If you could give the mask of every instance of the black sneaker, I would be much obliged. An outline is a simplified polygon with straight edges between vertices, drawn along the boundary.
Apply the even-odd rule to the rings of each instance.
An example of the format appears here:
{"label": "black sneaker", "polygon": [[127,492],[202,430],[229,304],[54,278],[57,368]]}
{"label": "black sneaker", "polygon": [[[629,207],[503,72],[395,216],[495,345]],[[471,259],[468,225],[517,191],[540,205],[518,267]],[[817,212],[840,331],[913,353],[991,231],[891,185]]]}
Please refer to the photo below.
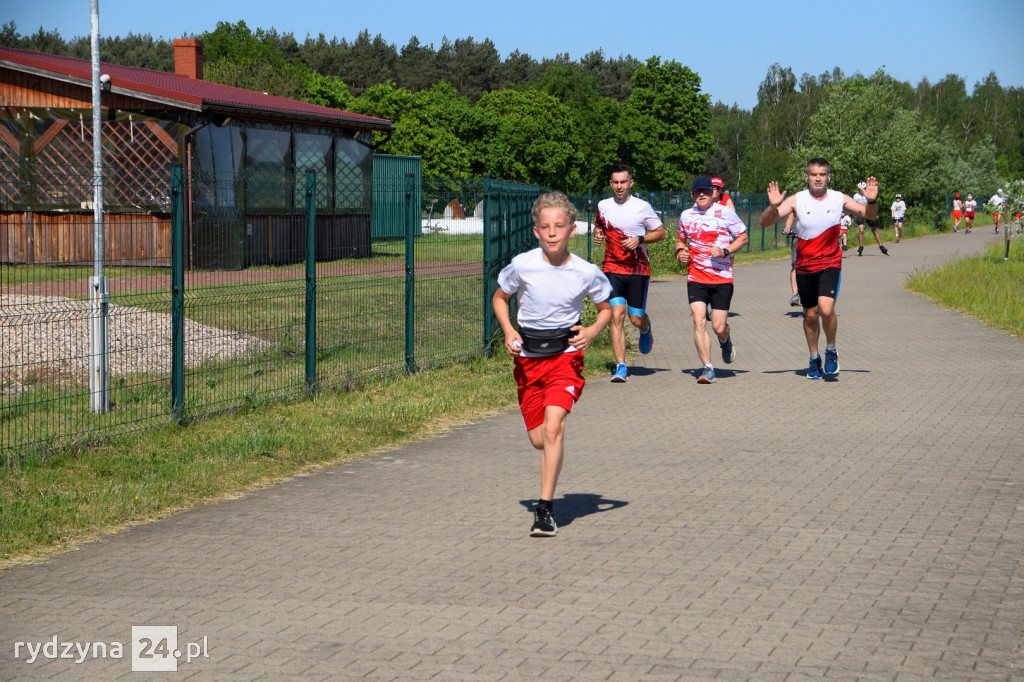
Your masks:
{"label": "black sneaker", "polygon": [[531,529],[530,535],[533,537],[554,537],[557,533],[557,526],[550,511],[543,509],[539,509],[535,511],[535,521]]}
{"label": "black sneaker", "polygon": [[863,246],[859,246],[857,250],[857,254],[858,256],[862,256],[863,250]]}

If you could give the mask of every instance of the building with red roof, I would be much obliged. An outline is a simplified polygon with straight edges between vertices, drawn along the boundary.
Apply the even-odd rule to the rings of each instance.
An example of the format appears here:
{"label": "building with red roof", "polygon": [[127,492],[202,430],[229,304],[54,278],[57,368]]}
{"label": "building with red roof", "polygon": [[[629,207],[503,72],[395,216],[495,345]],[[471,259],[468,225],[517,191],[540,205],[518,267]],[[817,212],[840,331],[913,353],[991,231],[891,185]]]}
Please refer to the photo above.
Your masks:
{"label": "building with red roof", "polygon": [[[297,260],[293,249],[303,244],[306,171],[316,171],[316,189],[318,259],[369,255],[373,134],[391,134],[390,121],[203,80],[202,42],[196,39],[175,40],[175,73],[100,63],[106,85],[101,95],[104,181],[105,261],[128,264],[168,265],[170,256],[169,176],[171,164],[183,164],[186,181],[186,235],[188,267],[226,269]],[[92,67],[90,61],[0,46],[0,263],[67,263],[92,261],[93,185]]]}

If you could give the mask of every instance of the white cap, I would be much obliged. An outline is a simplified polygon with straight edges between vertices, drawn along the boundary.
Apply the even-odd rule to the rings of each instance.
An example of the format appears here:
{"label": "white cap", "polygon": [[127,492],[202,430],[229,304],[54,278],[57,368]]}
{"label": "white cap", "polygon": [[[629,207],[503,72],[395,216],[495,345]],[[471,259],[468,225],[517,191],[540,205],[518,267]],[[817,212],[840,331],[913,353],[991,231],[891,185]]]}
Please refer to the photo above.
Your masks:
{"label": "white cap", "polygon": [[1003,193],[1003,189],[998,189],[997,192],[998,194],[1002,194]]}
{"label": "white cap", "polygon": [[867,187],[867,183],[862,181],[857,185],[859,189],[864,189]]}

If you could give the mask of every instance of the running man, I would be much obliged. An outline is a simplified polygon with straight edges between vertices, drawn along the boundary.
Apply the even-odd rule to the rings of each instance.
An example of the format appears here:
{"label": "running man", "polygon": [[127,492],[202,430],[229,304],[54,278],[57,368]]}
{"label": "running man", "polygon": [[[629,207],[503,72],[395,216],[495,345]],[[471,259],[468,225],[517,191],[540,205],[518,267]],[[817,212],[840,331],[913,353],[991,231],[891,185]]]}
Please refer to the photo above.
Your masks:
{"label": "running man", "polygon": [[[804,330],[810,356],[807,378],[820,379],[822,375],[837,376],[840,370],[836,345],[837,321],[835,306],[840,286],[843,255],[839,244],[840,218],[844,209],[855,217],[873,221],[877,215],[878,186],[875,177],[869,177],[860,190],[865,199],[863,204],[843,193],[827,188],[831,178],[828,160],[818,157],[808,161],[805,178],[808,188],[788,197],[779,188],[777,182],[771,182],[767,190],[769,205],[761,215],[760,225],[765,228],[796,211],[794,231],[798,239],[796,268],[798,289],[804,312]],[[818,351],[819,339],[822,327],[826,338],[824,367]]]}
{"label": "running man", "polygon": [[641,353],[646,354],[652,350],[654,342],[650,319],[645,310],[650,272],[650,262],[646,245],[665,239],[665,230],[660,218],[648,202],[629,193],[634,182],[630,166],[624,163],[615,163],[610,170],[610,182],[614,197],[599,201],[594,228],[594,244],[606,244],[602,269],[612,284],[612,319],[609,330],[616,365],[611,382],[626,382],[629,376],[626,364],[625,320],[628,314],[630,321],[640,332],[638,347]]}
{"label": "running man", "polygon": [[904,218],[907,208],[905,203],[902,199],[901,194],[896,194],[895,199],[890,207],[891,214],[894,222],[895,240],[898,244],[902,236]]}
{"label": "running man", "polygon": [[728,314],[733,291],[732,253],[742,248],[748,241],[747,229],[734,210],[714,201],[714,187],[710,178],[701,175],[694,180],[691,193],[696,205],[681,213],[676,244],[676,258],[679,263],[689,263],[687,281],[687,293],[694,324],[694,340],[698,355],[704,366],[698,377],[698,383],[704,384],[715,383],[716,379],[711,357],[711,341],[706,329],[707,322],[706,311],[712,309],[712,328],[718,338],[723,360],[727,364],[734,362],[736,354],[728,321]]}
{"label": "running man", "polygon": [[[883,254],[888,256],[888,252],[885,246],[881,242],[877,229],[877,222],[873,219],[868,219],[860,217],[855,213],[855,220],[858,226],[858,245],[857,255],[862,256],[864,245],[864,230],[865,220],[870,229],[875,240]],[[865,182],[860,182],[858,185],[858,190],[852,198],[853,200],[862,205],[866,205],[868,201],[863,192],[867,186]]]}
{"label": "running man", "polygon": [[967,200],[964,204],[964,220],[966,228],[965,232],[971,235],[976,210],[977,208],[977,203],[971,194],[968,193]]}
{"label": "running man", "polygon": [[992,214],[995,226],[995,233],[999,234],[999,228],[1001,223],[1002,207],[1004,203],[1003,191],[1001,188],[989,199],[989,204],[992,210]]}
{"label": "running man", "polygon": [[841,250],[845,252],[848,248],[848,230],[853,222],[853,217],[844,211],[840,224],[841,240]]}

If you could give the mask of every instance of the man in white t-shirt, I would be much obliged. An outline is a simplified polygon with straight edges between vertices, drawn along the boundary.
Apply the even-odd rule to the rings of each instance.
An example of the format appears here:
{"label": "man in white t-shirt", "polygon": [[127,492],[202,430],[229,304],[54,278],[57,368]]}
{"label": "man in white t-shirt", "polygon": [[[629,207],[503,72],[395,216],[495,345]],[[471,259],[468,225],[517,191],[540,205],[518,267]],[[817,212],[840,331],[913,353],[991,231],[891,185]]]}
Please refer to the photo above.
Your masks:
{"label": "man in white t-shirt", "polygon": [[[760,226],[766,227],[793,213],[797,214],[794,231],[798,239],[796,268],[798,291],[804,311],[804,333],[810,353],[810,363],[806,376],[810,379],[821,379],[823,374],[835,377],[840,371],[836,346],[837,320],[835,305],[839,290],[843,257],[839,242],[840,223],[843,210],[858,218],[873,221],[877,214],[878,185],[875,177],[869,177],[860,189],[865,203],[857,202],[852,197],[828,188],[831,177],[829,162],[817,156],[807,163],[805,179],[808,188],[788,197],[774,181],[769,184],[767,192],[769,205],[761,215]],[[824,365],[818,352],[819,337],[823,328],[827,342]]]}
{"label": "man in white t-shirt", "polygon": [[610,185],[614,196],[599,202],[594,227],[594,243],[605,247],[602,269],[611,283],[613,291],[611,301],[613,315],[609,330],[616,367],[610,381],[620,383],[629,380],[626,363],[625,320],[628,314],[629,320],[640,332],[638,345],[641,353],[646,354],[652,350],[654,341],[650,318],[646,312],[646,300],[650,275],[650,261],[646,245],[663,240],[666,234],[661,219],[648,202],[630,194],[634,183],[631,167],[624,163],[616,163],[610,169]]}
{"label": "man in white t-shirt", "polygon": [[890,207],[892,218],[894,222],[895,240],[898,244],[902,236],[904,218],[907,209],[906,205],[902,198],[901,194],[896,194],[895,199]]}
{"label": "man in white t-shirt", "polygon": [[989,199],[989,204],[991,208],[995,226],[995,233],[999,233],[999,228],[1001,223],[1002,207],[1004,203],[1003,191],[1001,188]]}

